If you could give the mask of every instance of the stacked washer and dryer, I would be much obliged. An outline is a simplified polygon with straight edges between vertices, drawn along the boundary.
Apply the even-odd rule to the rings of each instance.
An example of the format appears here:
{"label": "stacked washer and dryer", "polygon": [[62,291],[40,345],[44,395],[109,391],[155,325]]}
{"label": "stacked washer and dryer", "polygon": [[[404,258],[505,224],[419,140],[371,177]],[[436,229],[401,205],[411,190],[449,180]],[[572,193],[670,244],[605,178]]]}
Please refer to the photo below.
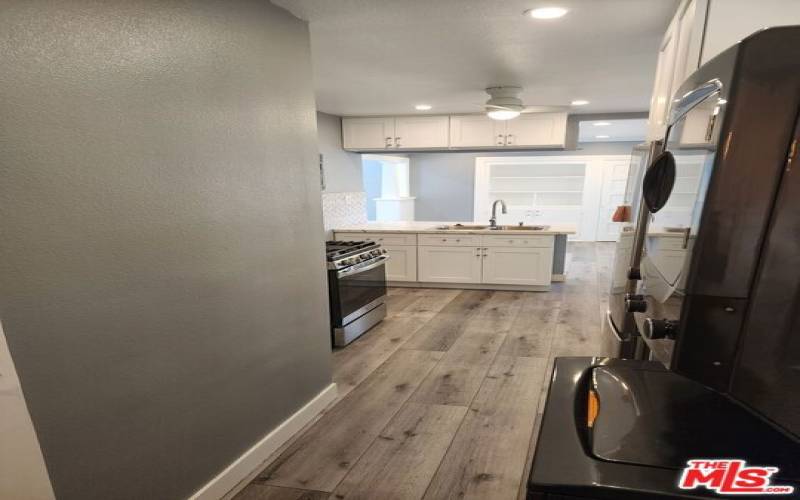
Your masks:
{"label": "stacked washer and dryer", "polygon": [[624,265],[612,288],[610,330],[622,340],[616,358],[557,358],[527,486],[529,499],[654,499],[726,497],[709,488],[681,489],[678,482],[689,459],[744,460],[751,464],[778,468],[771,479],[776,484],[793,485],[800,495],[800,349],[800,76],[800,27],[766,29],[738,43],[695,71],[674,95],[669,126],[641,178],[641,215],[621,241],[618,261]]}

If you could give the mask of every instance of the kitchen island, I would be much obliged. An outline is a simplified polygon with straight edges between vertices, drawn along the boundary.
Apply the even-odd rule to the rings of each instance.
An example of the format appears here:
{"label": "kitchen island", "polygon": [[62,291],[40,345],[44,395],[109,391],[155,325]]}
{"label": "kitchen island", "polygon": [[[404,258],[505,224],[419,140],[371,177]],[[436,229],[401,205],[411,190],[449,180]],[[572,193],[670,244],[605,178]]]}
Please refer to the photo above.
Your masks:
{"label": "kitchen island", "polygon": [[504,226],[500,229],[490,229],[487,224],[426,221],[405,222],[375,222],[334,229],[334,239],[354,241],[358,240],[377,241],[391,256],[387,263],[387,279],[392,286],[407,286],[507,290],[549,291],[551,282],[565,280],[565,260],[567,235],[576,233],[575,227],[566,225],[534,226]]}

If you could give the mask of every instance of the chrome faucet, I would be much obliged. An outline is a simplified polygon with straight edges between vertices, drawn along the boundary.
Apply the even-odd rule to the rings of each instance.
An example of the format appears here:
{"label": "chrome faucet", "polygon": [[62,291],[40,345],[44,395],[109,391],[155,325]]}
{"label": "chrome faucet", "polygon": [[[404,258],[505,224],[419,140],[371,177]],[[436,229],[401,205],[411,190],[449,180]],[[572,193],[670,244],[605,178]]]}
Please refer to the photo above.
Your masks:
{"label": "chrome faucet", "polygon": [[490,221],[490,229],[496,230],[500,228],[497,226],[496,215],[497,204],[500,203],[501,205],[502,214],[507,214],[507,208],[506,204],[503,199],[499,199],[493,202],[492,209],[492,215]]}

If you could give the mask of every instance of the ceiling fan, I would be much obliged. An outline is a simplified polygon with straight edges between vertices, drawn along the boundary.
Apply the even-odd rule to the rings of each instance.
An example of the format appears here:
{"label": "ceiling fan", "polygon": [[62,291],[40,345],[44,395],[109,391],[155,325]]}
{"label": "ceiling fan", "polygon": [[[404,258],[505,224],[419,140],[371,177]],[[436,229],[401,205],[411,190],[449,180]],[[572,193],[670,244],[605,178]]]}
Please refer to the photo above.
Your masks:
{"label": "ceiling fan", "polygon": [[497,120],[509,120],[517,117],[522,113],[554,111],[562,111],[569,108],[567,106],[549,105],[527,105],[523,103],[519,96],[523,89],[517,86],[495,86],[484,89],[490,97],[483,106],[488,117]]}

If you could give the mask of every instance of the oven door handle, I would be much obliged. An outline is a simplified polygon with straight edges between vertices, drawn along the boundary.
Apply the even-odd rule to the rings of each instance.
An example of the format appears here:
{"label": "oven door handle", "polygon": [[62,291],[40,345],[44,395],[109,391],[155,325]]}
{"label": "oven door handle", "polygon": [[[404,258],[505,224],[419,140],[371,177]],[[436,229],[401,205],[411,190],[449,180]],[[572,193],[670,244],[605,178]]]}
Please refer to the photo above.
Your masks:
{"label": "oven door handle", "polygon": [[366,266],[354,269],[350,269],[342,270],[337,272],[337,277],[341,278],[342,277],[350,276],[362,273],[373,269],[383,264],[390,257],[387,255],[383,255],[374,262]]}

